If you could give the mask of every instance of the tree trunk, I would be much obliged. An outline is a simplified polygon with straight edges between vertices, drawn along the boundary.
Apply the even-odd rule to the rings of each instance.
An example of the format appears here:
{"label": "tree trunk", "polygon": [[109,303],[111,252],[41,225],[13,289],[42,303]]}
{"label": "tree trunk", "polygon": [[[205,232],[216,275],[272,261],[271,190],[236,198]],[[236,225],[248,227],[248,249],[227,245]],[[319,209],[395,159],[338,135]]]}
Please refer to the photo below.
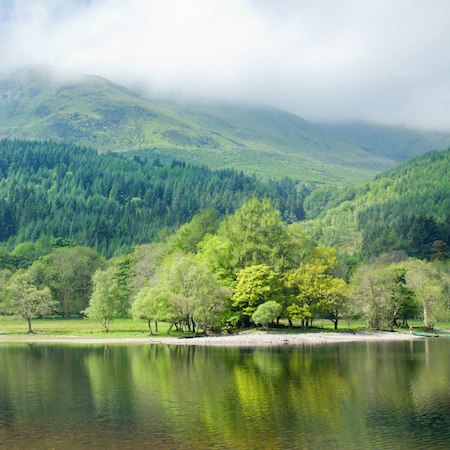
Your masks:
{"label": "tree trunk", "polygon": [[191,323],[190,318],[191,317],[187,316],[187,331],[190,332],[191,332]]}
{"label": "tree trunk", "polygon": [[267,322],[266,326],[266,330],[268,334],[270,332],[269,328],[269,324]]}
{"label": "tree trunk", "polygon": [[155,321],[155,330],[157,334],[158,332],[158,323],[159,322]]}
{"label": "tree trunk", "polygon": [[31,333],[29,334],[33,333],[32,328],[31,322],[31,318],[27,318],[28,326],[28,333]]}
{"label": "tree trunk", "polygon": [[434,328],[434,324],[430,323],[429,316],[429,311],[428,306],[425,302],[423,309],[423,312],[424,320],[423,320],[425,328],[429,330],[433,330]]}
{"label": "tree trunk", "polygon": [[334,325],[334,329],[337,330],[338,328],[338,319],[336,318],[337,319],[333,320]]}
{"label": "tree trunk", "polygon": [[302,319],[301,324],[301,328],[304,329],[305,327],[305,321],[306,320]]}
{"label": "tree trunk", "polygon": [[[174,323],[170,323],[169,327],[167,331],[167,334],[171,335],[170,334],[171,330],[175,324]],[[177,332],[178,331],[178,327],[176,327]]]}
{"label": "tree trunk", "polygon": [[288,320],[289,328],[292,329],[293,327],[292,319],[290,318],[288,318]]}
{"label": "tree trunk", "polygon": [[151,320],[149,320],[147,321],[150,334],[150,335],[154,335],[153,334],[151,326]]}

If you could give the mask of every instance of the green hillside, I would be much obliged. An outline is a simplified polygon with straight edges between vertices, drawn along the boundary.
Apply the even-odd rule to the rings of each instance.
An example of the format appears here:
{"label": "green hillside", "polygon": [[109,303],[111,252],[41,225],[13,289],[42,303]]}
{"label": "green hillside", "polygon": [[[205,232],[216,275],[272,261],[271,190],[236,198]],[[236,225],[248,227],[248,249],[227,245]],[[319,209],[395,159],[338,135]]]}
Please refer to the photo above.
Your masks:
{"label": "green hillside", "polygon": [[307,191],[288,180],[265,182],[233,170],[212,171],[207,168],[174,161],[170,164],[163,164],[157,160],[145,161],[138,158],[130,159],[120,154],[108,154],[98,155],[95,150],[67,144],[44,142],[1,140],[0,145],[0,242],[12,247],[21,242],[53,237],[70,238],[81,244],[93,247],[109,256],[124,246],[125,250],[136,244],[149,242],[162,232],[168,232],[191,220],[194,215],[209,209],[214,210],[218,216],[232,212],[252,197],[267,197],[280,210],[285,221],[291,222],[303,219],[303,198]]}
{"label": "green hillside", "polygon": [[305,211],[310,220],[304,224],[312,235],[324,242],[350,252],[361,252],[367,256],[379,254],[387,250],[403,249],[413,256],[424,258],[429,257],[433,242],[437,240],[450,241],[450,150],[442,152],[432,152],[409,161],[367,183],[338,189],[334,188],[321,188],[312,193],[305,201]]}
{"label": "green hillside", "polygon": [[402,162],[425,153],[432,150],[445,150],[450,146],[449,137],[449,133],[405,128],[407,127],[392,127],[381,125],[370,124],[359,122],[344,123],[321,125],[316,125],[320,130],[337,139],[355,144],[360,148],[373,154],[397,162]]}
{"label": "green hillside", "polygon": [[[412,138],[419,132],[393,129],[378,130],[374,137],[370,134],[371,126],[363,132],[348,132],[353,129],[350,125],[334,126],[312,124],[292,114],[271,108],[262,108],[220,104],[189,104],[166,100],[147,99],[100,77],[83,75],[61,78],[48,69],[27,68],[0,78],[0,138],[51,139],[93,147],[101,151],[117,151],[145,149],[164,158],[174,158],[207,165],[212,168],[235,168],[267,177],[281,178],[286,175],[307,182],[325,183],[329,182],[350,183],[366,180],[398,163],[402,159],[434,149],[442,149],[450,145],[450,136],[421,133],[421,139]],[[380,151],[379,140],[386,151]]]}

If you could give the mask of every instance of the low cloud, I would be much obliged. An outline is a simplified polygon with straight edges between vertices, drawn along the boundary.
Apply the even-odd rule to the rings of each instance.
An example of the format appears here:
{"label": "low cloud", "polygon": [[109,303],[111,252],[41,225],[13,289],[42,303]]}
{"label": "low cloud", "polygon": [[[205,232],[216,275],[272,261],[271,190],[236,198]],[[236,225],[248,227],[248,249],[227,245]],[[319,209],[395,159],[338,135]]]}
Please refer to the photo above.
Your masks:
{"label": "low cloud", "polygon": [[395,0],[293,1],[245,0],[68,0],[63,2],[56,0],[0,0],[0,60],[4,70],[32,64],[44,64],[75,72],[93,73],[130,86],[141,86],[154,95],[176,95],[186,98],[208,99],[273,105],[312,120],[362,120],[450,129],[450,60],[447,47],[450,40],[450,3],[446,0]]}

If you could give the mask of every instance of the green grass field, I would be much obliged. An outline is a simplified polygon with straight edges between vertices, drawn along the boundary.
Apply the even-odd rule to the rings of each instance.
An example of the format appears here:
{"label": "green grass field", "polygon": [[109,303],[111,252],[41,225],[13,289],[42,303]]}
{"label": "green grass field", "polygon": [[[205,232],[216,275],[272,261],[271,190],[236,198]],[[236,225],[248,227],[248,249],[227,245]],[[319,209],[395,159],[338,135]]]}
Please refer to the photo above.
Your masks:
{"label": "green grass field", "polygon": [[[111,323],[109,332],[105,332],[99,322],[88,319],[78,318],[65,319],[63,318],[32,319],[33,337],[57,338],[66,337],[105,338],[126,338],[149,337],[149,332],[146,321],[135,321],[131,319],[116,319]],[[27,325],[26,321],[11,317],[4,316],[0,316],[0,338],[5,339],[13,339],[30,336],[27,331]],[[158,327],[158,333],[155,333],[153,322],[152,327],[154,332],[158,337],[167,336],[168,323],[160,323]],[[184,334],[173,329],[170,336],[178,336]]]}
{"label": "green grass field", "polygon": [[[78,318],[65,319],[61,318],[47,318],[32,320],[34,338],[77,338],[137,338],[150,337],[146,322],[129,319],[116,319],[111,323],[109,332],[104,331],[99,323],[88,319]],[[27,331],[27,323],[23,320],[7,316],[0,316],[0,341],[24,339],[30,336]],[[334,332],[334,326],[330,320],[315,320],[312,328],[303,330],[297,325],[292,329],[281,327],[270,329],[274,332],[295,333]],[[157,334],[152,323],[155,337],[167,337],[168,323],[159,323],[159,329]],[[364,321],[351,321],[349,330],[356,331],[366,331]],[[414,331],[421,332],[425,331],[422,323],[418,321],[411,321]],[[436,330],[450,330],[450,322],[437,323]],[[173,329],[170,336],[175,337],[188,335],[193,333],[184,333]],[[349,331],[347,322],[341,321],[339,331]],[[408,333],[408,329],[396,329],[396,331]]]}

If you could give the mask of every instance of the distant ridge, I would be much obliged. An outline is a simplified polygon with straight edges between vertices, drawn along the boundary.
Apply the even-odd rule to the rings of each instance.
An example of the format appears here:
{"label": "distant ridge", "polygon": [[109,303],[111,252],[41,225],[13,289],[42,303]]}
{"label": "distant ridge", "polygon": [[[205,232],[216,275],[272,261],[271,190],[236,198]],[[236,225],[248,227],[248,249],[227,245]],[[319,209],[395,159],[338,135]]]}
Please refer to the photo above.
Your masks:
{"label": "distant ridge", "polygon": [[366,180],[410,157],[432,150],[441,150],[450,146],[450,134],[362,124],[313,124],[290,113],[267,107],[249,107],[226,104],[187,104],[168,100],[148,99],[110,81],[93,75],[62,74],[54,73],[51,68],[29,67],[0,77],[0,138],[50,139],[94,147],[100,151],[122,151],[146,149],[163,157],[183,159],[189,162],[205,164],[213,168],[234,168],[266,177],[280,178],[288,176],[310,183],[353,183]]}

